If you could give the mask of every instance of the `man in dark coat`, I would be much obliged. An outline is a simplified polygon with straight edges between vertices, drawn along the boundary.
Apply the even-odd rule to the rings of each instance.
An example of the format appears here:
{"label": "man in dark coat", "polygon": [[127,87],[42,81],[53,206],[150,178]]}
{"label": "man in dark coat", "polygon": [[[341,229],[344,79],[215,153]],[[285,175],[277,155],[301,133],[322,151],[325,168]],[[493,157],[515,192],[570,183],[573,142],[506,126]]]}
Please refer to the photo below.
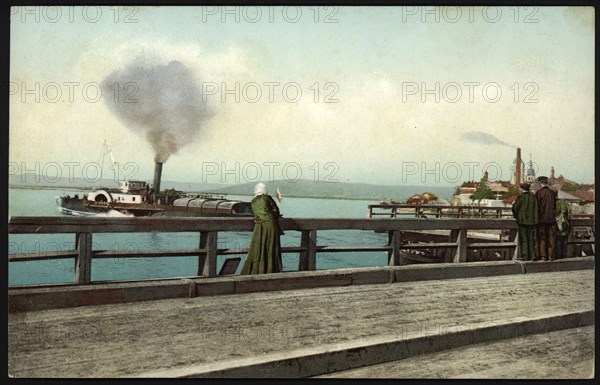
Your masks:
{"label": "man in dark coat", "polygon": [[537,246],[537,251],[538,257],[544,261],[549,260],[554,260],[555,245],[556,207],[556,195],[548,186],[548,178],[544,176],[540,176],[538,180],[542,187],[536,192],[535,196],[537,201],[538,213],[538,223],[536,228]]}
{"label": "man in dark coat", "polygon": [[535,249],[534,236],[535,226],[538,221],[538,213],[537,204],[535,196],[530,193],[530,184],[524,183],[520,185],[522,192],[517,198],[512,207],[513,217],[517,220],[518,226],[518,235],[520,251],[520,256],[516,259],[521,260],[533,260],[535,257]]}

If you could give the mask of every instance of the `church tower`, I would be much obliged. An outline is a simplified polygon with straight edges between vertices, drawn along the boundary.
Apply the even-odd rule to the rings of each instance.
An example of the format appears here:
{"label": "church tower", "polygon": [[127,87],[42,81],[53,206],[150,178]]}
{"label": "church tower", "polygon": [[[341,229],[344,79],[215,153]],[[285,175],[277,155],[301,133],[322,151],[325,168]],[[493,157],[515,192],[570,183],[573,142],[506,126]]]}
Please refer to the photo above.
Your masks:
{"label": "church tower", "polygon": [[530,184],[535,182],[535,171],[533,167],[533,163],[531,157],[531,153],[530,155],[530,159],[528,168],[526,174],[526,182]]}

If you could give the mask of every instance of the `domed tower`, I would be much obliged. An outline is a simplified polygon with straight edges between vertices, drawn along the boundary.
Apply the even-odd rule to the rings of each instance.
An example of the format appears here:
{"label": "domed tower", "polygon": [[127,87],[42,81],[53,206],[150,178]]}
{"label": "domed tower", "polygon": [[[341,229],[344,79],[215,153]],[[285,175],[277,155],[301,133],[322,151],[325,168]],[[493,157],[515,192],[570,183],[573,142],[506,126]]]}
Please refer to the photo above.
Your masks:
{"label": "domed tower", "polygon": [[532,184],[530,183],[534,183],[536,178],[535,175],[535,171],[533,167],[533,163],[531,157],[531,153],[530,155],[530,159],[526,173],[526,182]]}

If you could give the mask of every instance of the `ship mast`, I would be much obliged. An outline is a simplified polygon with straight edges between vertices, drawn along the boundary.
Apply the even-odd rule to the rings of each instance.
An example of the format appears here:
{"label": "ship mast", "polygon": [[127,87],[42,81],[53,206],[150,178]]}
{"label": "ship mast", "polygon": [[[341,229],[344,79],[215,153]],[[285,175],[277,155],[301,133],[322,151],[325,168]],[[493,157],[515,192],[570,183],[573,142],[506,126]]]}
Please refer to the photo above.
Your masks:
{"label": "ship mast", "polygon": [[[104,173],[104,163],[106,154],[110,153],[111,163],[109,168],[112,170],[115,177],[118,175],[115,169],[114,170],[114,166],[116,163],[112,150],[107,144],[107,143],[106,139],[105,139],[102,146],[101,152],[99,158],[98,163],[100,166],[101,173],[100,177],[104,176],[103,171]],[[119,180],[115,180],[116,183]]]}

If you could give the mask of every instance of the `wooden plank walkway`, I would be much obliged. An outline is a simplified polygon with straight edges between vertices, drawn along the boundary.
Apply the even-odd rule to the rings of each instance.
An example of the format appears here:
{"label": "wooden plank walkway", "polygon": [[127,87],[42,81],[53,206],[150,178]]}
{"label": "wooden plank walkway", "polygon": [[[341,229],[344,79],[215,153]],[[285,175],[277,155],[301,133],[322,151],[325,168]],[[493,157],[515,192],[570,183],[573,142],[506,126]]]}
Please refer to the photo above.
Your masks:
{"label": "wooden plank walkway", "polygon": [[495,342],[472,345],[407,358],[400,360],[319,376],[325,378],[424,378],[431,379],[444,378],[448,379],[461,378],[522,379],[593,379],[595,372],[594,362],[595,356],[595,326],[587,326],[579,328],[575,328],[503,340]]}
{"label": "wooden plank walkway", "polygon": [[[468,328],[472,325],[495,324],[516,320],[546,318],[584,312],[594,312],[594,269],[458,279],[334,287],[187,298],[26,312],[9,314],[9,373],[16,377],[116,377],[131,376],[158,377],[211,375],[211,368],[225,367],[266,357],[288,356],[295,351],[327,352],[333,346],[385,338],[401,338],[410,331],[425,330],[443,335],[459,328]],[[289,376],[325,374],[293,371],[287,372]],[[259,376],[265,372],[249,372],[249,376]],[[227,371],[216,375],[228,376]]]}

